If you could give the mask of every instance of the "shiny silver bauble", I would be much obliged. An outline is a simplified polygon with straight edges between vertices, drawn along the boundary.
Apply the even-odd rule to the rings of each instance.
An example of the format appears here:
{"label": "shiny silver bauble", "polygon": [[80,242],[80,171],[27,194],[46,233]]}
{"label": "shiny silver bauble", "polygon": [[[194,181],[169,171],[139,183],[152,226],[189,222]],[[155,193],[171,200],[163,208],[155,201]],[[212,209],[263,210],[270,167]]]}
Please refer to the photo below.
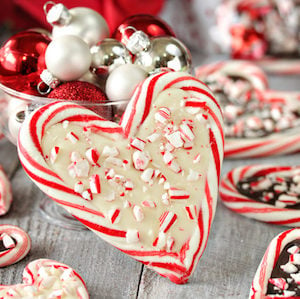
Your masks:
{"label": "shiny silver bauble", "polygon": [[192,62],[191,53],[183,43],[177,39],[173,37],[156,37],[151,40],[151,48],[147,51],[141,52],[137,54],[134,63],[142,66],[149,72],[155,71],[156,69],[163,68],[169,68],[176,71],[181,71],[190,72]]}
{"label": "shiny silver bauble", "polygon": [[130,54],[128,50],[126,49],[125,45],[118,41],[114,39],[110,38],[106,38],[96,46],[91,48],[92,58],[92,62],[91,66],[96,72],[99,68],[106,70],[111,71],[118,66],[123,64],[132,63],[132,59]]}

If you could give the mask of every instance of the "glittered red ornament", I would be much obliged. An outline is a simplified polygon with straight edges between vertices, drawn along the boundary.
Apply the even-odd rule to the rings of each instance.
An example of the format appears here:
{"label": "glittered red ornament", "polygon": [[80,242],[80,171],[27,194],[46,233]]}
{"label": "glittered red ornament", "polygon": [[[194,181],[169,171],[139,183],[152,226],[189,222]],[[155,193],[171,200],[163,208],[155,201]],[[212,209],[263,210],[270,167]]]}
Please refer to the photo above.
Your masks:
{"label": "glittered red ornament", "polygon": [[98,87],[88,82],[80,81],[70,81],[62,84],[57,87],[49,93],[48,98],[64,100],[75,101],[98,114],[103,117],[110,120],[112,117],[112,107],[106,104],[108,100],[104,92]]}
{"label": "glittered red ornament", "polygon": [[133,27],[137,30],[140,30],[147,34],[150,37],[167,36],[171,36],[176,37],[173,31],[168,24],[167,24],[162,20],[157,17],[151,15],[145,14],[137,14],[139,15],[134,15],[127,18],[120,24],[113,34],[113,38],[114,38],[122,42],[126,41],[130,37],[134,31],[127,28],[129,27]]}
{"label": "glittered red ornament", "polygon": [[37,84],[40,81],[39,76],[42,70],[46,68],[44,56],[46,49],[51,40],[47,35],[33,30],[27,30],[14,35],[8,40],[0,50],[0,83],[8,87],[23,93],[36,95],[40,96],[36,89]]}

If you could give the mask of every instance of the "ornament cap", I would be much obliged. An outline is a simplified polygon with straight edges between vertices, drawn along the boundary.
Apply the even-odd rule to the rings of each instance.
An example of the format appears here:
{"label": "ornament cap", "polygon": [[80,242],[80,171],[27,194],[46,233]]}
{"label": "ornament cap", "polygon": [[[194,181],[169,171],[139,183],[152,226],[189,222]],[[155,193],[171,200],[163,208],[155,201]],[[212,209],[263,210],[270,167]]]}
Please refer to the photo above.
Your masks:
{"label": "ornament cap", "polygon": [[[61,3],[57,4],[51,1],[45,3],[44,8],[43,8],[46,15],[47,22],[51,24],[52,25],[63,26],[69,24],[71,20],[71,15],[68,9]],[[48,9],[51,4],[52,6],[48,11]]]}
{"label": "ornament cap", "polygon": [[148,35],[142,31],[138,30],[138,31],[133,27],[129,26],[125,28],[124,31],[129,30],[133,30],[134,32],[131,36],[124,41],[125,44],[127,49],[134,55],[138,53],[149,49],[150,45],[151,45],[150,40]]}
{"label": "ornament cap", "polygon": [[[40,74],[40,79],[43,81],[39,83],[37,87],[39,93],[43,95],[48,94],[51,90],[52,89],[56,88],[60,83],[60,81],[56,78],[46,69]],[[45,91],[42,87],[42,83],[45,83],[48,87],[47,91],[46,89]]]}

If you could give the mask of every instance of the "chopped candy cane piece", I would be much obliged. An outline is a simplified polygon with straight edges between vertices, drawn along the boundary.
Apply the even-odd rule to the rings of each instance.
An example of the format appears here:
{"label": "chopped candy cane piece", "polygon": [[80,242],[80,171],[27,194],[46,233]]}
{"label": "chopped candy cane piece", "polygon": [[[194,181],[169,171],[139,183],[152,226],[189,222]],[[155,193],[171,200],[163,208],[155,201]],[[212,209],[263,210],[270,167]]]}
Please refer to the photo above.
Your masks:
{"label": "chopped candy cane piece", "polygon": [[168,165],[170,169],[176,173],[178,173],[182,172],[182,169],[179,165],[175,160],[172,160],[170,164]]}
{"label": "chopped candy cane piece", "polygon": [[164,232],[160,231],[158,237],[156,244],[156,247],[160,248],[158,249],[163,249],[166,245],[166,234]]}
{"label": "chopped candy cane piece", "polygon": [[172,187],[171,187],[168,192],[169,192],[170,199],[180,199],[178,200],[185,199],[189,199],[190,196],[188,192],[185,190]]}
{"label": "chopped candy cane piece", "polygon": [[165,146],[165,150],[170,152],[174,151],[175,147],[170,143],[168,142]]}
{"label": "chopped candy cane piece", "polygon": [[164,193],[162,196],[162,200],[163,204],[168,205],[170,204],[169,200],[169,196],[168,193]]}
{"label": "chopped candy cane piece", "polygon": [[198,172],[193,170],[194,169],[189,169],[189,173],[187,177],[187,181],[197,181],[199,179],[200,175]]}
{"label": "chopped candy cane piece", "polygon": [[4,233],[1,236],[1,238],[3,242],[4,247],[8,249],[13,248],[17,245],[15,243],[14,241],[8,234]]}
{"label": "chopped candy cane piece", "polygon": [[183,135],[184,139],[188,139],[190,141],[194,140],[195,136],[190,126],[185,123],[184,123],[180,125],[180,133]]}
{"label": "chopped candy cane piece", "polygon": [[144,170],[141,175],[141,179],[145,182],[150,184],[151,183],[155,173],[154,169],[150,168],[148,168]]}
{"label": "chopped candy cane piece", "polygon": [[126,233],[126,242],[129,243],[137,243],[139,240],[139,234],[138,230],[134,229],[128,229]]}
{"label": "chopped candy cane piece", "polygon": [[166,211],[160,216],[159,220],[160,222],[160,231],[164,232],[165,234],[168,231],[175,222],[177,218],[177,216],[174,212]]}
{"label": "chopped candy cane piece", "polygon": [[201,158],[200,152],[199,154],[198,154],[194,157],[193,162],[195,164],[200,162]]}
{"label": "chopped candy cane piece", "polygon": [[197,119],[195,120],[197,120],[202,124],[207,123],[207,116],[201,113],[197,114],[195,118]]}
{"label": "chopped candy cane piece", "polygon": [[82,159],[75,162],[74,161],[74,166],[75,172],[77,177],[88,177],[89,172],[90,168],[90,166],[87,160],[83,159]]}
{"label": "chopped candy cane piece", "polygon": [[158,184],[162,184],[166,181],[166,177],[163,175],[161,175],[160,180],[159,178]]}
{"label": "chopped candy cane piece", "polygon": [[143,151],[145,147],[146,142],[143,140],[139,138],[134,138],[131,142],[130,144],[132,148],[136,149],[140,151]]}
{"label": "chopped candy cane piece", "polygon": [[127,200],[125,200],[123,204],[124,209],[125,208],[127,208],[131,207],[131,203]]}
{"label": "chopped candy cane piece", "polygon": [[166,137],[166,138],[171,144],[172,145],[176,148],[179,148],[183,146],[183,140],[182,140],[180,131],[176,131],[172,133],[164,136]]}
{"label": "chopped candy cane piece", "polygon": [[110,191],[105,197],[105,200],[109,202],[114,201],[116,197],[115,192],[114,191]]}
{"label": "chopped candy cane piece", "polygon": [[163,160],[165,164],[169,165],[172,161],[173,159],[174,161],[174,157],[173,154],[168,151],[166,151],[163,155]]}
{"label": "chopped candy cane piece", "polygon": [[290,274],[290,276],[294,279],[297,284],[300,284],[300,272],[294,274]]}
{"label": "chopped candy cane piece", "polygon": [[291,254],[295,254],[299,252],[300,250],[300,248],[296,245],[293,246],[288,249],[287,248],[287,252]]}
{"label": "chopped candy cane piece", "polygon": [[185,209],[189,218],[192,219],[192,220],[197,218],[197,209],[195,205],[188,205],[190,206],[186,206]]}
{"label": "chopped candy cane piece", "polygon": [[66,136],[69,141],[74,144],[79,140],[79,138],[74,132],[70,132],[66,134],[68,135]]}
{"label": "chopped candy cane piece", "polygon": [[190,149],[192,149],[194,144],[193,143],[192,141],[186,140],[184,143],[184,144],[183,148],[187,150]]}
{"label": "chopped candy cane piece", "polygon": [[73,151],[72,153],[71,151],[70,160],[73,162],[75,162],[81,159],[81,155],[77,152]]}
{"label": "chopped candy cane piece", "polygon": [[133,189],[133,184],[131,180],[126,180],[124,184],[125,190],[129,191]]}
{"label": "chopped candy cane piece", "polygon": [[119,151],[116,147],[104,146],[102,153],[103,156],[106,157],[115,157],[119,155]]}
{"label": "chopped candy cane piece", "polygon": [[114,178],[115,174],[114,168],[113,170],[112,168],[110,169],[109,170],[106,174],[106,179],[109,179],[107,180]]}
{"label": "chopped candy cane piece", "polygon": [[296,292],[294,291],[284,290],[283,292],[283,296],[287,298],[291,297],[295,297]]}
{"label": "chopped candy cane piece", "polygon": [[186,106],[185,108],[188,113],[194,115],[198,113],[199,113],[200,109],[199,107],[192,107]]}
{"label": "chopped candy cane piece", "polygon": [[[288,284],[284,278],[271,278],[269,279],[269,283],[270,283],[274,285],[279,288],[279,289],[284,290],[288,288]],[[290,275],[293,277],[292,275],[295,275],[293,274]],[[299,274],[300,276],[300,273]]]}
{"label": "chopped candy cane piece", "polygon": [[108,212],[108,216],[112,224],[117,223],[120,221],[120,209],[118,209],[112,208],[114,209],[110,209]]}
{"label": "chopped candy cane piece", "polygon": [[157,169],[156,169],[154,172],[154,176],[156,179],[159,175],[160,177],[161,171]]}
{"label": "chopped candy cane piece", "polygon": [[88,201],[91,201],[93,198],[92,192],[89,190],[85,190],[85,191],[81,193],[83,194],[81,194],[84,199]]}
{"label": "chopped candy cane piece", "polygon": [[57,146],[55,146],[51,149],[50,154],[50,161],[53,165],[54,164],[57,158],[60,148]]}
{"label": "chopped candy cane piece", "polygon": [[69,121],[66,120],[62,122],[62,127],[65,129],[67,129],[69,125]]}
{"label": "chopped candy cane piece", "polygon": [[93,165],[97,165],[97,163],[100,157],[100,155],[97,149],[95,148],[91,148],[87,150],[85,154],[88,161]]}
{"label": "chopped candy cane piece", "polygon": [[289,273],[294,273],[298,271],[298,268],[292,263],[289,262],[284,265],[281,265],[280,267],[284,272]]}
{"label": "chopped candy cane piece", "polygon": [[123,165],[123,161],[121,159],[110,156],[109,157],[105,159],[105,163],[108,163],[113,165],[116,166],[122,167]]}
{"label": "chopped candy cane piece", "polygon": [[64,296],[64,291],[62,290],[55,290],[50,294],[48,295],[48,299],[53,299],[62,298],[63,294]]}
{"label": "chopped candy cane piece", "polygon": [[170,189],[170,183],[169,182],[165,182],[164,185],[163,189],[164,188],[166,190]]}
{"label": "chopped candy cane piece", "polygon": [[63,274],[60,277],[61,280],[64,281],[70,280],[74,278],[75,276],[75,275],[73,270],[69,268],[69,269],[64,270]]}
{"label": "chopped candy cane piece", "polygon": [[155,142],[159,137],[160,135],[158,133],[154,133],[152,134],[147,137],[147,141],[151,143]]}
{"label": "chopped candy cane piece", "polygon": [[173,237],[169,236],[168,235],[166,243],[166,247],[167,251],[172,251],[175,241],[175,239]]}
{"label": "chopped candy cane piece", "polygon": [[133,162],[135,169],[140,170],[145,170],[150,160],[150,157],[148,153],[139,151],[136,150],[133,154],[132,156]]}
{"label": "chopped candy cane piece", "polygon": [[144,200],[142,203],[142,204],[144,207],[155,208],[156,207],[156,203],[154,201],[148,200]]}
{"label": "chopped candy cane piece", "polygon": [[97,174],[95,174],[91,176],[89,180],[90,184],[90,189],[93,194],[97,194],[101,193],[101,191],[100,176]]}
{"label": "chopped candy cane piece", "polygon": [[170,117],[171,116],[171,112],[168,108],[164,107],[161,108],[156,112],[154,118],[155,116],[155,120],[161,123],[165,124]]}
{"label": "chopped candy cane piece", "polygon": [[133,213],[135,218],[137,222],[141,222],[144,218],[144,214],[142,208],[140,206],[136,205],[135,205],[133,209]]}
{"label": "chopped candy cane piece", "polygon": [[74,187],[74,191],[81,194],[84,190],[84,186],[82,182],[80,181],[79,181],[75,183]]}

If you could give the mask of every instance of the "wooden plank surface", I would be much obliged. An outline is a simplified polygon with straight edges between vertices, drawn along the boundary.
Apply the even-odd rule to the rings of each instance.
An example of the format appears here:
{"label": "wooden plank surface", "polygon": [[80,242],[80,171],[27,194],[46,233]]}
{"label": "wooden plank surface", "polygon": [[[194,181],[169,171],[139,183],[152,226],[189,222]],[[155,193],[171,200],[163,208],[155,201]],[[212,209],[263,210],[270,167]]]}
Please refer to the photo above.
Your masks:
{"label": "wooden plank surface", "polygon": [[[86,282],[92,299],[106,298],[247,298],[252,279],[261,258],[270,240],[279,232],[284,231],[286,227],[270,225],[254,221],[233,213],[219,203],[208,244],[205,252],[188,284],[184,285],[175,285],[105,243],[89,231],[77,231],[67,230],[48,222],[39,211],[39,205],[44,196],[28,179],[18,162],[16,151],[15,147],[5,140],[0,142],[0,162],[12,180],[14,199],[12,208],[8,215],[0,218],[0,223],[16,224],[26,230],[31,236],[33,245],[30,254],[22,261],[17,264],[0,270],[0,284],[11,284],[21,282],[23,269],[28,262],[38,258],[50,258],[70,265],[80,273]],[[222,172],[224,174],[234,167],[241,165],[256,163],[271,163],[291,165],[300,164],[300,155],[296,154],[284,157],[250,160],[229,160],[225,161]],[[280,77],[272,77],[271,87],[285,90],[298,88],[299,77],[288,78]],[[201,60],[196,57],[196,62]]]}

